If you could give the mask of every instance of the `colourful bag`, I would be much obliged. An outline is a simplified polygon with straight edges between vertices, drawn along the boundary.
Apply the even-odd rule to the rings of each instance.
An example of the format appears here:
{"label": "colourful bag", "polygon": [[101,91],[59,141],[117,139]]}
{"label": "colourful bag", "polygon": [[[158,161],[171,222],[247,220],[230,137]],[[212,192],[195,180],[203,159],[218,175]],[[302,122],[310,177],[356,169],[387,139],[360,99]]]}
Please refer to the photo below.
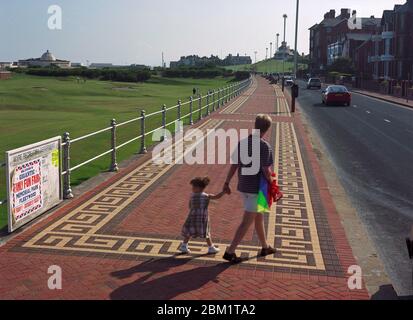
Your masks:
{"label": "colourful bag", "polygon": [[[283,195],[277,183],[276,179],[274,179],[272,184],[270,184],[265,177],[261,175],[260,183],[260,187],[258,195],[257,204],[257,208],[259,213],[268,213],[271,211],[271,207],[274,202],[277,202],[283,198]],[[272,177],[276,178],[276,174],[273,172]]]}

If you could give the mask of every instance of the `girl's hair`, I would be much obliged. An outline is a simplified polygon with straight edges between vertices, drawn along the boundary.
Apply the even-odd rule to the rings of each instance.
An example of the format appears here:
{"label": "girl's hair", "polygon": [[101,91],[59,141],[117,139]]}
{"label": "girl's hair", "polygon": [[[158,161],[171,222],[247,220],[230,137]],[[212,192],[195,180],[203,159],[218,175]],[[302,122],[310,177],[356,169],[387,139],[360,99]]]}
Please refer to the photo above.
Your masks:
{"label": "girl's hair", "polygon": [[198,187],[204,189],[210,184],[210,179],[207,177],[197,177],[192,180],[191,180],[190,184],[195,187]]}

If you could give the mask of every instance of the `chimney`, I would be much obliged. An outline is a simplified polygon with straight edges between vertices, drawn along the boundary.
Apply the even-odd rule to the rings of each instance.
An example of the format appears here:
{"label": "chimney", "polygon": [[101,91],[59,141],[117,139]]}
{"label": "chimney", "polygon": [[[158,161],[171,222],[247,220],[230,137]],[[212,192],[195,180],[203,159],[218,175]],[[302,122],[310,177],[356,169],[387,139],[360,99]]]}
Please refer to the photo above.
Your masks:
{"label": "chimney", "polygon": [[355,16],[357,13],[357,11],[355,10],[352,11],[352,16]]}
{"label": "chimney", "polygon": [[342,8],[341,11],[340,18],[344,19],[348,19],[350,18],[350,14],[351,10],[346,8]]}
{"label": "chimney", "polygon": [[335,17],[336,12],[334,11],[336,10],[332,9],[324,15],[324,18],[327,19],[334,19]]}
{"label": "chimney", "polygon": [[369,18],[374,19],[375,19],[375,16],[373,15]]}

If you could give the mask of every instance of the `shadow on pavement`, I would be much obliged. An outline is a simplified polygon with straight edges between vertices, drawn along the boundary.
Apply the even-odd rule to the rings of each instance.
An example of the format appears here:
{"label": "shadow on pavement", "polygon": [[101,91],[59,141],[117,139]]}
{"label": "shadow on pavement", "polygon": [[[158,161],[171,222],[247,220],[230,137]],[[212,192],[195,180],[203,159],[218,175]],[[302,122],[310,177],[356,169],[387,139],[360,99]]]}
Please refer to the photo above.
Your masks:
{"label": "shadow on pavement", "polygon": [[[182,271],[174,271],[173,269],[180,267],[190,262],[193,258],[184,259],[182,258],[178,259],[173,257],[164,259],[152,259],[129,269],[114,272],[110,275],[119,279],[123,279],[128,278],[140,273],[146,273],[135,281],[115,289],[110,295],[111,300],[170,300],[182,294],[199,289],[203,286],[212,281],[216,282],[219,275],[232,265],[225,263],[211,266],[195,267],[191,269]],[[161,275],[159,274],[170,271],[168,275]]]}

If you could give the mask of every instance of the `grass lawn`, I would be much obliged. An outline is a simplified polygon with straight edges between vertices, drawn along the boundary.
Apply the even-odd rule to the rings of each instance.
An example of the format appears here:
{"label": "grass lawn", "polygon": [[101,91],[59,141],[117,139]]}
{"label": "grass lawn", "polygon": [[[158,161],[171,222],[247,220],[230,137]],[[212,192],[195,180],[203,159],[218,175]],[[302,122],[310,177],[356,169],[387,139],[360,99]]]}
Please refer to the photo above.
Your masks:
{"label": "grass lawn", "polygon": [[[119,122],[131,119],[140,116],[140,110],[145,110],[147,114],[160,110],[163,104],[170,106],[176,105],[178,98],[186,101],[191,94],[194,87],[198,88],[204,93],[209,89],[219,88],[229,84],[233,79],[229,78],[203,79],[170,79],[155,77],[146,83],[123,83],[89,80],[85,83],[79,83],[73,78],[53,78],[30,76],[19,74],[14,74],[12,79],[0,81],[0,163],[4,162],[5,151],[9,150],[69,132],[72,139],[80,136],[109,126],[110,120],[114,118]],[[72,144],[71,151],[72,167],[110,148],[109,133],[103,133],[92,138]],[[72,173],[72,185],[76,185],[100,172],[108,169],[110,162],[110,156],[106,156]],[[140,123],[137,122],[118,128],[118,145],[140,134]],[[118,151],[118,162],[126,159],[139,150],[139,140]],[[5,172],[3,167],[0,171],[0,199],[6,199]],[[161,115],[147,119],[146,127],[148,131],[161,125]],[[0,229],[7,225],[6,210],[6,205],[1,205],[0,210]],[[176,118],[176,110],[171,110],[167,115],[168,123]],[[183,115],[190,110],[187,105],[182,111]]]}
{"label": "grass lawn", "polygon": [[[270,73],[279,73],[283,72],[283,62],[278,60],[270,59],[272,60],[267,60],[261,61],[256,64],[250,65],[246,65],[230,66],[224,67],[227,69],[235,71],[251,71],[255,68],[257,72]],[[287,62],[286,60],[284,68],[285,72],[293,72],[294,68],[294,63],[292,62]],[[304,65],[299,65],[299,69],[303,69],[307,67]]]}

